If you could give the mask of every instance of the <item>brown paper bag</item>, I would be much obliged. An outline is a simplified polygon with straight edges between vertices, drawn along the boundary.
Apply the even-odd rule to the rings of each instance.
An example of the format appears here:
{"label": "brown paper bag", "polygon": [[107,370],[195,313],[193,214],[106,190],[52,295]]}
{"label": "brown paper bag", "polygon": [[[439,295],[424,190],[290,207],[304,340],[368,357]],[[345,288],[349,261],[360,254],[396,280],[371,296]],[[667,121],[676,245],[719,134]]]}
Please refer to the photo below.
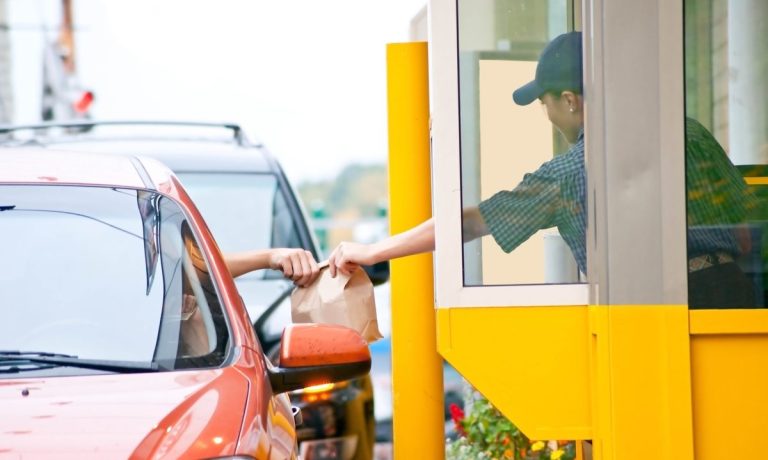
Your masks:
{"label": "brown paper bag", "polygon": [[358,331],[365,340],[370,343],[382,337],[378,327],[373,287],[371,282],[364,270],[359,267],[350,276],[337,271],[337,278],[332,278],[326,262],[322,267],[321,273],[314,283],[306,287],[297,287],[291,295],[292,319],[294,323],[325,323],[342,325]]}

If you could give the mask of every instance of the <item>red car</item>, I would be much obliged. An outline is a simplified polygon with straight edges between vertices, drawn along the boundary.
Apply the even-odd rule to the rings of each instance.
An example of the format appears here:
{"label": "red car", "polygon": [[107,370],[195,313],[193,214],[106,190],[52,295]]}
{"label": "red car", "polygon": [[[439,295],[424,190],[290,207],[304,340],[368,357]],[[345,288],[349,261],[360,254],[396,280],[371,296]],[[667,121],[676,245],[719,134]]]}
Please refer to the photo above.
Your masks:
{"label": "red car", "polygon": [[295,411],[286,393],[307,386],[340,381],[366,374],[371,366],[367,345],[355,331],[335,326],[315,325],[289,326],[281,339],[280,367],[272,366],[265,356],[234,283],[203,219],[173,173],[155,160],[27,147],[0,151],[0,240],[3,246],[0,275],[0,457],[18,458],[297,459]]}

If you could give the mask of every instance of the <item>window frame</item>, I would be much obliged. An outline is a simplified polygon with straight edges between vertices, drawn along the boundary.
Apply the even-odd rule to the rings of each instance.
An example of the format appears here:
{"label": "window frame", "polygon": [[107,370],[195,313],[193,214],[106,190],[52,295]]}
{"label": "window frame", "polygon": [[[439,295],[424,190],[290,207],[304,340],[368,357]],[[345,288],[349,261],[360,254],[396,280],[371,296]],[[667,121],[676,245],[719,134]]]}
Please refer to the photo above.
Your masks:
{"label": "window frame", "polygon": [[[633,304],[687,304],[687,271],[684,155],[663,155],[671,151],[684,151],[684,117],[683,2],[607,2],[603,0],[584,0],[581,5],[584,36],[585,145],[588,203],[587,246],[588,284],[561,284],[482,286],[465,286],[463,280],[459,111],[457,0],[432,0],[430,4],[430,79],[433,209],[435,221],[435,299],[437,307]],[[628,99],[627,88],[640,88],[642,96]],[[628,219],[626,209],[633,209]]]}
{"label": "window frame", "polygon": [[463,246],[461,230],[462,217],[461,163],[459,109],[459,78],[457,0],[433,0],[430,5],[430,96],[432,117],[431,130],[432,156],[433,210],[435,221],[435,298],[437,307],[587,305],[590,287],[586,284],[540,284],[465,286],[463,272]]}

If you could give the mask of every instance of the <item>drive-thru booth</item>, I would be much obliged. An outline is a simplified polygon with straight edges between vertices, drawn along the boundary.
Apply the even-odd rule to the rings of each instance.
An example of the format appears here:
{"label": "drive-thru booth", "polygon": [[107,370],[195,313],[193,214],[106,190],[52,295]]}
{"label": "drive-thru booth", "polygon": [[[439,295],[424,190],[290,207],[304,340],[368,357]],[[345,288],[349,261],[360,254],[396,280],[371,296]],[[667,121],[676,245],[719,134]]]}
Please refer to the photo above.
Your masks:
{"label": "drive-thru booth", "polygon": [[[395,455],[405,458],[441,457],[441,446],[431,451],[428,428],[412,429],[419,420],[414,408],[397,404],[403,362],[415,357],[412,345],[398,347],[398,338],[417,333],[436,343],[437,352],[532,439],[593,440],[595,459],[721,460],[764,457],[768,418],[768,315],[765,305],[764,253],[768,252],[761,190],[768,182],[762,168],[768,159],[768,3],[761,0],[534,0],[431,0],[429,4],[428,81],[429,119],[390,111],[391,173],[407,170],[412,176],[392,178],[393,231],[398,231],[398,206],[421,207],[435,216],[434,291],[436,337],[401,324],[412,320],[419,306],[399,304],[398,282],[412,299],[421,281],[410,274],[404,280],[400,261],[393,261],[393,338],[395,402]],[[461,210],[476,205],[501,190],[512,190],[525,175],[569,148],[537,103],[522,107],[512,103],[512,91],[533,79],[539,54],[552,38],[572,30],[582,31],[584,112],[586,267],[582,271],[556,228],[543,229],[506,254],[491,236],[463,243]],[[692,157],[686,154],[697,141],[685,127],[694,119],[714,136],[749,184],[745,213],[731,219],[698,219],[696,208],[699,199],[722,211],[733,203],[719,194],[719,176],[692,177]],[[755,303],[734,308],[689,308],[689,282],[702,268],[734,264],[749,279]],[[409,136],[429,135],[431,158],[420,164],[417,152],[399,144],[399,126],[424,126]],[[699,231],[728,234],[735,250],[695,253]],[[390,107],[397,106],[403,85],[393,82],[392,77],[411,78],[419,72],[390,72]],[[419,178],[412,172],[425,164],[431,172]]]}

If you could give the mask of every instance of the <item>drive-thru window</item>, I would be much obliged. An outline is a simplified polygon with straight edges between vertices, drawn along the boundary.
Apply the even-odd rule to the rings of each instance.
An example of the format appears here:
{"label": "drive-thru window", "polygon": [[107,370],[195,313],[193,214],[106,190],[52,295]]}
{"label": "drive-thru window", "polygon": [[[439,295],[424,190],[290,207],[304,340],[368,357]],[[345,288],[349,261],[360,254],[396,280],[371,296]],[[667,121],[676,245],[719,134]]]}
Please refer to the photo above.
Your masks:
{"label": "drive-thru window", "polygon": [[[768,28],[768,5],[761,1],[695,0],[660,2],[613,1],[430,0],[429,70],[432,199],[436,241],[434,263],[438,352],[532,439],[592,439],[595,459],[724,459],[760,455],[759,442],[768,426],[768,394],[761,386],[768,376],[768,319],[765,272],[768,234],[765,230],[768,147]],[[546,163],[572,151],[574,142],[583,142],[584,185],[567,205],[579,217],[572,222],[541,220],[543,229],[507,241],[491,228],[492,236],[467,241],[467,209],[481,205],[501,190],[512,190]],[[539,56],[551,40],[571,31],[581,32],[584,132],[566,142],[537,102],[522,107],[513,101],[513,92],[535,78]],[[523,197],[533,201],[551,191],[546,180]],[[519,218],[507,221],[515,229],[529,221]],[[583,231],[574,244],[573,225]]]}

